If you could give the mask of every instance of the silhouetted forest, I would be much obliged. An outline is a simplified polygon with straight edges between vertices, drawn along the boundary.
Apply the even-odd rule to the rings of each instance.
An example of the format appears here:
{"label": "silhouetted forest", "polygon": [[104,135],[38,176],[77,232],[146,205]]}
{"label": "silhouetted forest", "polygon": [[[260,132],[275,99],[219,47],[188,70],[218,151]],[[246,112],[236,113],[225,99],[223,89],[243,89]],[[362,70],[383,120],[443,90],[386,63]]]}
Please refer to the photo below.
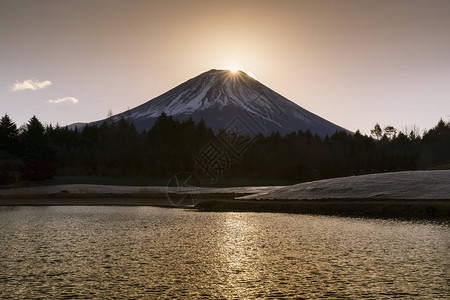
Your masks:
{"label": "silhouetted forest", "polygon": [[299,131],[283,136],[275,132],[269,136],[246,137],[234,132],[222,131],[216,134],[202,122],[196,123],[191,120],[180,122],[162,114],[151,130],[139,132],[125,119],[116,122],[108,121],[98,127],[92,126],[71,130],[66,127],[54,126],[45,126],[34,116],[20,129],[6,114],[0,120],[0,184],[50,179],[56,175],[73,176],[147,176],[168,178],[178,172],[192,172],[201,177],[216,180],[222,178],[256,178],[279,179],[299,182],[318,179],[380,172],[448,167],[450,160],[450,124],[440,120],[435,127],[421,134],[415,129],[399,132],[391,126],[381,127],[377,124],[371,132],[371,136],[341,132],[322,138],[309,132]]}

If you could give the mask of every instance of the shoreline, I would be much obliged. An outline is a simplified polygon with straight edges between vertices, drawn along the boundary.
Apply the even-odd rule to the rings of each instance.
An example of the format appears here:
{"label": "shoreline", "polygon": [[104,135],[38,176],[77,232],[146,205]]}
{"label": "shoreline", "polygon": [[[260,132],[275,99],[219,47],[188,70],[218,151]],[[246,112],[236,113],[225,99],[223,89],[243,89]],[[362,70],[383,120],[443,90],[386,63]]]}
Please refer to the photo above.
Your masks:
{"label": "shoreline", "polygon": [[418,219],[435,220],[441,220],[450,221],[450,199],[369,199],[332,199],[298,200],[287,199],[267,200],[208,200],[198,203],[197,208],[202,211],[239,212],[262,212],[283,213],[302,214],[327,215],[353,217],[382,218]]}
{"label": "shoreline", "polygon": [[0,189],[0,206],[55,206],[59,205],[76,206],[152,206],[190,208],[198,211],[225,212],[262,212],[327,215],[385,218],[416,218],[433,220],[437,219],[450,221],[450,171],[416,171],[365,175],[322,180],[287,186],[254,186],[221,188],[186,186],[122,186],[90,184],[66,184],[4,189]]}
{"label": "shoreline", "polygon": [[68,193],[0,195],[0,206],[150,206],[172,208],[188,208],[203,212],[259,212],[328,215],[352,217],[413,219],[439,220],[450,221],[450,199],[392,199],[348,198],[295,200],[291,199],[235,199],[239,197],[249,195],[249,193],[194,193],[167,193],[156,192],[143,194],[123,193]]}

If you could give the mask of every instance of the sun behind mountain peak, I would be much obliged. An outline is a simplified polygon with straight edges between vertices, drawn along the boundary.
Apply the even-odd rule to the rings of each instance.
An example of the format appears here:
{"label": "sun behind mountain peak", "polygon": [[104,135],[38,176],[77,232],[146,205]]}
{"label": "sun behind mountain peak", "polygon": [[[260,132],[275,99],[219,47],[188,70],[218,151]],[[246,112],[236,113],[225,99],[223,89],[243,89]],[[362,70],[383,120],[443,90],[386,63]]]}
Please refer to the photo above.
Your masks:
{"label": "sun behind mountain peak", "polygon": [[233,67],[228,68],[228,70],[232,73],[239,73],[237,72],[241,71],[243,70],[238,67],[233,66]]}
{"label": "sun behind mountain peak", "polygon": [[235,66],[230,66],[225,69],[229,71],[231,75],[236,75],[240,72],[242,72],[254,79],[257,80],[256,76],[251,72],[249,71],[247,71],[242,68]]}

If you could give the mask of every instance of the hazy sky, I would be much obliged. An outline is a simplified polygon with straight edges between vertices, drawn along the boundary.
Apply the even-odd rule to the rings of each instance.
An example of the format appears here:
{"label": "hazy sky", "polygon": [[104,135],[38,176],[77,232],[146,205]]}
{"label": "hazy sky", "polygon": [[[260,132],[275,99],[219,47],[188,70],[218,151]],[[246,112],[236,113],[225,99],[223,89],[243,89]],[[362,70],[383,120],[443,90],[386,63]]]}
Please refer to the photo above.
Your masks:
{"label": "hazy sky", "polygon": [[19,126],[35,114],[42,122],[66,124],[98,120],[106,117],[108,110],[117,113],[136,106],[207,70],[235,66],[251,72],[264,84],[306,109],[350,130],[368,133],[375,123],[399,127],[415,124],[424,129],[433,127],[440,118],[450,121],[450,0],[394,1],[381,0],[333,1],[118,1],[42,1],[0,0],[0,114],[8,113]]}

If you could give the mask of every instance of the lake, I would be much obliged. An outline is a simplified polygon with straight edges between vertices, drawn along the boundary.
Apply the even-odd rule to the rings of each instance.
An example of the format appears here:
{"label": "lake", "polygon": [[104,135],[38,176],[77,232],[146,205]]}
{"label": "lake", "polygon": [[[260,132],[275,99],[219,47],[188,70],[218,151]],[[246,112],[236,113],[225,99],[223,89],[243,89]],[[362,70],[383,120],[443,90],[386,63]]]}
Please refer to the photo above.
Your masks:
{"label": "lake", "polygon": [[35,298],[126,298],[130,299],[145,298],[287,298],[403,298],[432,299],[450,297],[450,227],[448,223],[348,218],[292,214],[200,212],[191,210],[150,207],[81,206],[13,207],[0,207],[0,299]]}

